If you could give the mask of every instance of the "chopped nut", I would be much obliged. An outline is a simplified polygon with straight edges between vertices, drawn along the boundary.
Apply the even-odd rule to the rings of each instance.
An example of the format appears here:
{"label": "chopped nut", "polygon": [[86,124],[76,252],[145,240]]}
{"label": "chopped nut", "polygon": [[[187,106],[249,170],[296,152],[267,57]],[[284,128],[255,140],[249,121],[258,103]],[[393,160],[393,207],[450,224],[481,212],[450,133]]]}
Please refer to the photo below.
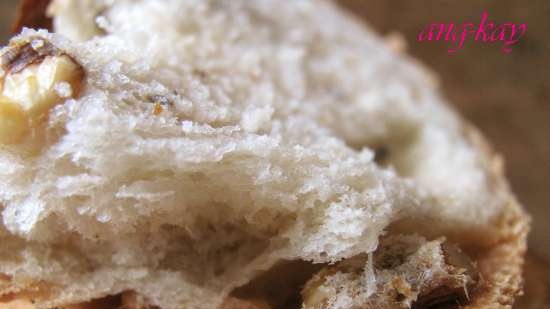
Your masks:
{"label": "chopped nut", "polygon": [[37,39],[24,43],[16,42],[1,56],[2,66],[0,73],[0,88],[1,120],[0,143],[17,142],[23,133],[27,131],[29,123],[33,127],[46,117],[52,107],[68,98],[77,96],[82,89],[84,74],[83,68],[70,57],[43,39]]}
{"label": "chopped nut", "polygon": [[29,41],[19,41],[11,42],[10,47],[1,55],[1,65],[3,70],[9,73],[16,73],[22,70],[32,64],[41,62],[46,56],[58,56],[62,55],[62,52],[50,43],[40,38]]}
{"label": "chopped nut", "polygon": [[4,100],[3,98],[0,98],[0,144],[10,144],[19,142],[23,137],[29,130],[29,126],[28,119],[21,107],[17,105]]}

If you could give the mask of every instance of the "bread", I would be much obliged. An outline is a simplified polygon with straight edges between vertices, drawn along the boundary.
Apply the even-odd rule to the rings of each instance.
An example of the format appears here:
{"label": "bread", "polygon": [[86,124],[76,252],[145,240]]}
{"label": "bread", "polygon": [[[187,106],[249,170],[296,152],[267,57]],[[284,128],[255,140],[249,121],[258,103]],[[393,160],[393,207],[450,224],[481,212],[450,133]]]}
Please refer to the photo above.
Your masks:
{"label": "bread", "polygon": [[[468,308],[509,308],[519,291],[528,219],[510,191],[502,173],[501,159],[492,153],[479,134],[452,110],[440,93],[435,76],[413,60],[385,46],[381,38],[328,1],[247,1],[197,0],[83,1],[55,0],[49,6],[55,33],[25,29],[3,50],[0,124],[0,192],[2,223],[0,227],[0,273],[5,275],[0,291],[6,300],[28,301],[38,308],[100,305],[105,306],[214,309],[223,306],[271,308],[339,308],[339,293],[328,295],[330,301],[301,305],[309,293],[322,275],[358,259],[366,266],[352,268],[366,277],[365,282],[345,281],[338,284],[368,288],[368,296],[389,308],[442,305],[422,302],[420,296],[438,287],[400,282],[429,291],[412,291],[397,301],[390,299],[378,267],[364,261],[383,252],[386,242],[412,243],[390,252],[414,257],[407,266],[388,270],[388,277],[423,276],[438,284],[445,277],[463,275],[462,266],[433,277],[421,263],[439,262],[440,268],[448,268],[442,246],[458,246],[471,261],[472,274],[461,279],[468,295],[459,301]],[[369,308],[363,297],[352,297],[345,306]],[[425,247],[426,254],[414,253]]]}

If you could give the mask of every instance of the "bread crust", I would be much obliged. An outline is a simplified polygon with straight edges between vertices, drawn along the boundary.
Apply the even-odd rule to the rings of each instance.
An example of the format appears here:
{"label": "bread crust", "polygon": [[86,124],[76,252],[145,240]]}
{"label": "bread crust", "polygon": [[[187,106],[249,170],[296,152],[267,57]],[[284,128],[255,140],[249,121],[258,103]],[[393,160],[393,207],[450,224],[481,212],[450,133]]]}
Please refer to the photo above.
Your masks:
{"label": "bread crust", "polygon": [[[500,239],[492,248],[486,250],[476,257],[478,268],[482,275],[483,280],[472,297],[471,302],[466,308],[471,309],[511,308],[516,298],[522,293],[523,281],[522,275],[526,252],[530,218],[522,208],[513,195],[509,194],[502,216],[496,220],[495,225],[499,227]],[[482,151],[486,170],[489,174],[497,191],[510,192],[509,187],[504,175],[503,160],[499,155],[494,152],[488,143],[478,130],[465,121],[464,130],[465,136],[475,148]]]}

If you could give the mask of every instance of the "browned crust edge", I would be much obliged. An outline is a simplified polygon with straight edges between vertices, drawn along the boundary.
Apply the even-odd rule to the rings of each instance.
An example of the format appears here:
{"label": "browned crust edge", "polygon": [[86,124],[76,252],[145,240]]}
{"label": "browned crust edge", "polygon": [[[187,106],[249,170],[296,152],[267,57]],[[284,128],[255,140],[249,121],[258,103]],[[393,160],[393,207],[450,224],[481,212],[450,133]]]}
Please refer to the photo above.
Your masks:
{"label": "browned crust edge", "polygon": [[[472,297],[472,302],[464,308],[471,309],[488,309],[511,308],[516,298],[522,294],[523,284],[523,268],[527,246],[527,235],[529,231],[530,218],[517,201],[513,194],[509,193],[502,215],[494,223],[500,232],[499,241],[491,248],[477,258],[478,268],[482,274],[484,280]],[[481,151],[484,165],[495,187],[495,192],[511,192],[504,174],[503,159],[493,151],[489,144],[476,128],[465,121],[464,130],[465,136],[472,146]]]}

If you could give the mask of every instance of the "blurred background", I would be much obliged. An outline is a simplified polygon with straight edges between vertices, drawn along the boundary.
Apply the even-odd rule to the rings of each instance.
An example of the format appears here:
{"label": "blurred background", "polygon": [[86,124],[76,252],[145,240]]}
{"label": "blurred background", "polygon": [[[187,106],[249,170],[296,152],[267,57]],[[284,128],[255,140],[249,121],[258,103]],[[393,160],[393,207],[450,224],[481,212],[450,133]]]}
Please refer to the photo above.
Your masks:
{"label": "blurred background", "polygon": [[[521,202],[533,216],[534,224],[530,238],[530,249],[532,258],[539,261],[550,260],[550,201],[550,0],[491,0],[481,1],[425,0],[420,1],[406,0],[339,0],[342,5],[363,19],[383,35],[400,32],[407,43],[409,53],[420,59],[440,76],[442,86],[448,98],[463,115],[481,129],[499,153],[505,156],[508,177]],[[447,53],[448,45],[444,42],[430,42],[422,44],[416,42],[416,37],[422,28],[432,22],[454,23],[471,22],[478,24],[483,11],[489,12],[489,18],[499,24],[506,22],[528,23],[527,33],[509,55],[500,51],[501,43],[491,44],[467,43],[465,47],[453,55]],[[3,45],[7,40],[17,0],[0,0],[0,41]],[[540,280],[533,283],[528,280],[527,285],[537,290],[541,281],[550,281],[543,273],[547,270],[543,261],[543,266],[534,270]],[[521,308],[549,308],[542,304],[529,303],[530,297],[525,297]],[[538,288],[541,294],[550,305],[548,290]]]}

